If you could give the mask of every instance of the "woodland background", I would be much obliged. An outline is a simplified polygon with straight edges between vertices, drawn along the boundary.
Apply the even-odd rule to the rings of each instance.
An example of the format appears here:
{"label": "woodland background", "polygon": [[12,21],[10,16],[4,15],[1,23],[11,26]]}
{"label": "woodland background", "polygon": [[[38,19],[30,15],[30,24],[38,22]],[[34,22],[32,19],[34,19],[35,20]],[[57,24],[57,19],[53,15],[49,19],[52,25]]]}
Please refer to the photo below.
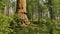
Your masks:
{"label": "woodland background", "polygon": [[[60,34],[60,0],[24,0],[22,1],[22,0],[0,0],[0,34]],[[24,3],[21,4],[21,3],[17,2],[20,1],[21,2],[27,1]],[[22,16],[25,18],[26,17],[26,19],[24,20],[23,18],[19,18]],[[23,9],[26,11],[20,11],[20,8],[21,10]],[[28,24],[28,22],[31,22]],[[23,8],[22,6],[24,6]],[[20,12],[22,12],[21,14]],[[22,6],[19,5],[22,5]],[[22,7],[22,9],[21,8]],[[23,5],[22,4],[23,4]],[[25,5],[26,4],[26,5]],[[25,9],[24,9],[25,8]],[[25,16],[25,17],[24,16]],[[27,16],[27,17],[26,16]],[[25,21],[26,20],[26,21]]]}

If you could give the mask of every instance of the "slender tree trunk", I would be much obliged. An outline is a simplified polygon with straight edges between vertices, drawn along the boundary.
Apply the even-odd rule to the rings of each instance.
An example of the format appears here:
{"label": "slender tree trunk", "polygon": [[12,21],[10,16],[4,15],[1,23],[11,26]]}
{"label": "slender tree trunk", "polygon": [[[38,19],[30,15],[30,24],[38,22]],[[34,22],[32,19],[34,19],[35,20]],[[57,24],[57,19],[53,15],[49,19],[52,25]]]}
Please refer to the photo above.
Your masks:
{"label": "slender tree trunk", "polygon": [[53,9],[52,6],[52,0],[48,0],[48,8],[50,12],[50,17],[51,19],[55,19],[54,11],[51,9]]}
{"label": "slender tree trunk", "polygon": [[7,7],[6,11],[7,9],[6,14],[7,16],[11,16],[10,7],[10,0],[7,0]]}
{"label": "slender tree trunk", "polygon": [[23,24],[30,24],[30,23],[27,16],[26,5],[26,0],[17,0],[17,10],[16,8],[18,16],[22,19]]}
{"label": "slender tree trunk", "polygon": [[37,4],[38,2],[38,21],[41,25],[42,19],[42,7],[39,2],[41,1],[39,0],[38,0]]}

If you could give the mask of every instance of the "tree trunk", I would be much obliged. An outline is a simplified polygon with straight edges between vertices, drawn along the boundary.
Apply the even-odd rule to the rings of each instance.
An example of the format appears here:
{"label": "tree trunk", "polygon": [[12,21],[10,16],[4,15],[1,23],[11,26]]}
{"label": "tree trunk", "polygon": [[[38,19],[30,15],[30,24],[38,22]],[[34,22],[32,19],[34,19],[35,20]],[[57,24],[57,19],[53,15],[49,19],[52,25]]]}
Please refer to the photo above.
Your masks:
{"label": "tree trunk", "polygon": [[37,5],[38,3],[38,21],[41,25],[42,19],[42,7],[40,3],[41,0],[38,0]]}
{"label": "tree trunk", "polygon": [[27,16],[26,5],[26,0],[17,0],[17,10],[16,8],[17,12],[19,18],[20,17],[22,20],[23,24],[30,24],[30,23]]}
{"label": "tree trunk", "polygon": [[7,0],[7,7],[6,11],[7,9],[6,14],[7,16],[11,16],[10,5],[10,0]]}
{"label": "tree trunk", "polygon": [[52,0],[48,0],[48,8],[50,12],[50,17],[51,19],[55,19],[54,10],[53,12],[52,4]]}

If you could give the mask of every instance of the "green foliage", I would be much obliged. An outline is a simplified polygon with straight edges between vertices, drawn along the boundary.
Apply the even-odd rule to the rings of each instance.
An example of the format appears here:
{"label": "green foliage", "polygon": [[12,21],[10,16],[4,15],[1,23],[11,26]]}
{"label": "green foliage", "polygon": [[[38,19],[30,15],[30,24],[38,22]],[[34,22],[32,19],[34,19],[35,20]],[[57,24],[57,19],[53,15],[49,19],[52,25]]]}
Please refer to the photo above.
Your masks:
{"label": "green foliage", "polygon": [[6,16],[0,13],[0,34],[8,34],[9,33],[11,29],[9,28],[8,28],[10,23],[9,22],[9,18]]}
{"label": "green foliage", "polygon": [[[27,10],[30,21],[31,19],[33,20],[32,23],[33,21],[34,26],[31,26],[30,25],[27,27],[23,27],[19,26],[23,23],[21,23],[22,21],[18,16],[17,18],[17,14],[16,14],[11,17],[9,17],[0,13],[0,34],[60,34],[60,23],[59,25],[60,21],[60,20],[58,20],[47,18],[47,17],[48,13],[47,15],[48,7],[47,8],[48,4],[47,1],[49,0],[45,0],[43,3],[43,0],[41,4],[40,2],[41,6],[40,7],[42,7],[41,9],[42,9],[42,12],[44,16],[43,15],[42,20],[40,17],[41,21],[38,21],[39,18],[37,17],[38,15],[37,16],[38,12],[38,7],[37,2],[39,1],[35,0],[26,0],[28,1],[27,4]],[[54,14],[55,16],[59,16],[60,14],[60,1],[58,0],[53,0],[52,3],[54,5],[50,6],[53,8]],[[5,7],[7,3],[6,0],[0,0],[0,8],[3,9],[5,8],[3,7]],[[14,6],[14,2],[12,2],[12,6]],[[43,8],[42,6],[43,4],[44,5]],[[39,26],[36,26],[34,25],[38,25]],[[44,2],[45,2],[45,3],[44,4]],[[55,12],[56,12],[56,13],[55,14]],[[58,14],[57,15],[57,13],[58,13]],[[34,19],[32,19],[32,18],[33,18]],[[57,23],[58,23],[58,24],[57,25]]]}
{"label": "green foliage", "polygon": [[[48,19],[43,19],[41,25],[39,24],[35,24],[39,26],[35,28],[32,26],[25,27],[25,28],[20,26],[21,22],[21,19],[19,18],[15,15],[12,17],[14,18],[10,17],[8,18],[7,16],[0,14],[0,34],[59,34],[60,30],[58,28],[57,30],[55,26],[56,22],[57,21]],[[10,19],[9,20],[9,18],[10,18]],[[36,22],[35,21],[35,23],[36,23]]]}

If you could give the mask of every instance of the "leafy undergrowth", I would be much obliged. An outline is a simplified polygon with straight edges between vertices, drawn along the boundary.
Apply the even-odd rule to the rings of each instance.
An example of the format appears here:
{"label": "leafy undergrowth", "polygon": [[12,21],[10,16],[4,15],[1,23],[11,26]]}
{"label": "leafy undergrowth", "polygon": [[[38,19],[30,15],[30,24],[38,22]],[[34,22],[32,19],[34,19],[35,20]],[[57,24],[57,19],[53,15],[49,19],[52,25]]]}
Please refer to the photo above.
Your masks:
{"label": "leafy undergrowth", "polygon": [[4,15],[0,14],[0,34],[60,34],[60,29],[56,29],[55,24],[56,21],[52,20],[43,20],[41,24],[35,24],[37,23],[33,24],[30,24],[30,25],[26,27],[22,27],[20,26],[21,24],[21,19],[17,18],[19,17],[13,16],[13,19],[12,17],[10,18]]}
{"label": "leafy undergrowth", "polygon": [[0,13],[0,34],[8,34],[9,33],[11,29],[9,28],[8,28],[10,23],[9,22],[9,18],[6,16]]}

